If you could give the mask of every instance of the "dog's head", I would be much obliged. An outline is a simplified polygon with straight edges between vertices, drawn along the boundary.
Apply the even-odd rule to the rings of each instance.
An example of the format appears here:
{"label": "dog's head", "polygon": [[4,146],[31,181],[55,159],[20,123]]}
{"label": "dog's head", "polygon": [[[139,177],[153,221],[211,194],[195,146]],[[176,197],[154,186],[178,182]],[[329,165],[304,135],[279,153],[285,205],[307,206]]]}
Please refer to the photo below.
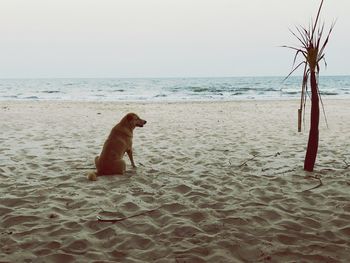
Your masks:
{"label": "dog's head", "polygon": [[139,127],[143,127],[147,122],[147,121],[140,118],[139,117],[139,116],[134,113],[129,113],[123,118],[126,118],[126,120],[129,124],[131,128]]}

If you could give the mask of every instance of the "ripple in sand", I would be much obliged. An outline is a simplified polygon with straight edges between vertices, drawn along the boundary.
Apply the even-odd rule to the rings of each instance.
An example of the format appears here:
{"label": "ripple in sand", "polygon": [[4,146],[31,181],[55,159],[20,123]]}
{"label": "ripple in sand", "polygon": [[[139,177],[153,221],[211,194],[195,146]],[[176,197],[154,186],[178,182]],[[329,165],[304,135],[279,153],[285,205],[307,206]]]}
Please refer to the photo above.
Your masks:
{"label": "ripple in sand", "polygon": [[[213,185],[206,184],[202,184],[201,187],[209,191],[215,191],[217,190],[217,186]],[[228,191],[232,191],[231,190],[230,188],[226,188],[222,191],[223,194],[227,193],[227,190],[228,189]]]}
{"label": "ripple in sand", "polygon": [[305,217],[303,218],[301,218],[301,224],[303,224],[305,226],[315,229],[319,229],[321,228],[321,224],[317,221],[311,218]]}
{"label": "ripple in sand", "polygon": [[283,226],[285,229],[290,230],[296,231],[298,232],[302,230],[303,228],[303,226],[302,225],[295,222],[296,221],[288,220],[282,220],[282,221],[278,223],[278,225]]}
{"label": "ripple in sand", "polygon": [[221,222],[223,222],[225,224],[238,226],[247,225],[248,223],[248,221],[242,218],[234,217],[228,217],[221,220]]}
{"label": "ripple in sand", "polygon": [[45,262],[62,263],[62,262],[67,263],[74,262],[75,260],[73,256],[71,255],[66,254],[62,253],[56,253],[58,254],[54,254],[42,257],[41,259],[40,257],[41,262]]}
{"label": "ripple in sand", "polygon": [[131,231],[136,234],[142,233],[144,234],[148,234],[152,235],[152,234],[157,232],[157,230],[156,226],[151,223],[147,222],[148,223],[140,223],[132,224],[130,227]]}
{"label": "ripple in sand", "polygon": [[77,209],[82,207],[88,203],[86,200],[82,200],[80,201],[76,201],[72,202],[67,205],[67,208],[72,209]]}
{"label": "ripple in sand", "polygon": [[238,246],[236,249],[235,254],[238,255],[243,262],[256,262],[256,259],[259,258],[259,257],[261,253],[260,249],[254,246],[255,247],[245,246]]}
{"label": "ripple in sand", "polygon": [[134,203],[132,202],[126,202],[121,205],[121,206],[124,211],[124,209],[129,212],[134,212],[140,210],[140,207]]}
{"label": "ripple in sand", "polygon": [[37,222],[40,218],[36,216],[9,216],[7,219],[2,222],[2,226],[6,228],[8,228],[12,226],[28,223]]}
{"label": "ripple in sand", "polygon": [[110,252],[109,253],[110,256],[115,260],[121,260],[125,259],[125,258],[127,255],[128,254],[122,251],[120,251],[116,249]]}
{"label": "ripple in sand", "polygon": [[206,213],[193,211],[193,212],[186,213],[185,216],[189,218],[192,222],[197,223],[198,223],[205,220],[207,218],[207,214]]}
{"label": "ripple in sand", "polygon": [[8,208],[4,207],[0,207],[0,215],[2,215],[2,216],[10,213],[13,212],[13,209]]}
{"label": "ripple in sand", "polygon": [[140,197],[143,202],[149,203],[153,203],[155,200],[156,199],[152,196],[148,195],[144,195],[140,196]]}
{"label": "ripple in sand", "polygon": [[70,254],[83,254],[87,251],[88,245],[87,241],[82,239],[80,240],[76,240],[72,242],[67,246],[63,248],[63,251]]}
{"label": "ripple in sand", "polygon": [[182,204],[178,203],[168,203],[170,204],[166,204],[162,206],[163,209],[171,213],[176,212],[182,211],[182,210],[186,209],[186,206]]}
{"label": "ripple in sand", "polygon": [[50,249],[39,249],[35,251],[34,250],[34,254],[37,256],[46,256],[51,254],[52,252],[52,250]]}
{"label": "ripple in sand", "polygon": [[300,239],[296,237],[289,235],[279,234],[276,236],[279,241],[284,244],[288,245],[292,245],[296,243]]}
{"label": "ripple in sand", "polygon": [[340,232],[344,235],[350,238],[350,227],[348,226],[349,227],[345,227],[341,229],[340,228]]}
{"label": "ripple in sand", "polygon": [[282,216],[280,214],[273,210],[269,209],[267,209],[263,210],[260,214],[263,218],[265,218],[270,221],[275,221],[280,220]]}
{"label": "ripple in sand", "polygon": [[183,255],[177,256],[175,258],[176,263],[204,263],[208,262],[204,259],[198,256],[190,255],[191,254],[187,255]]}
{"label": "ripple in sand", "polygon": [[1,200],[1,204],[6,207],[16,207],[30,203],[30,202],[24,199],[22,198],[24,197],[17,198],[13,197],[15,198],[2,198]]}
{"label": "ripple in sand", "polygon": [[150,164],[154,164],[152,165],[158,164],[162,162],[162,158],[160,158],[156,157],[158,158],[154,157],[149,160]]}
{"label": "ripple in sand", "polygon": [[192,189],[192,188],[186,185],[182,184],[181,184],[177,186],[172,188],[171,190],[172,190],[178,193],[185,194],[191,191]]}
{"label": "ripple in sand", "polygon": [[211,196],[207,193],[202,192],[193,190],[194,191],[191,191],[185,194],[185,196],[191,200],[193,202],[197,202],[195,201],[202,200],[204,198]]}
{"label": "ripple in sand", "polygon": [[174,235],[180,237],[192,237],[198,233],[202,231],[193,226],[179,226],[181,227],[176,227],[174,231],[173,232]]}
{"label": "ripple in sand", "polygon": [[96,232],[93,234],[95,237],[102,240],[114,237],[115,235],[116,237],[116,233],[114,229],[110,227],[108,227],[104,229]]}
{"label": "ripple in sand", "polygon": [[220,223],[208,223],[206,224],[201,227],[205,233],[212,235],[214,235],[220,232],[221,232],[222,228],[222,224]]}
{"label": "ripple in sand", "polygon": [[350,213],[350,204],[346,204],[348,205],[344,205],[343,209],[345,210],[343,211]]}
{"label": "ripple in sand", "polygon": [[52,237],[56,237],[60,236],[71,235],[72,233],[71,229],[67,229],[63,227],[62,227],[58,228],[58,229],[54,231],[49,233],[48,235]]}
{"label": "ripple in sand", "polygon": [[141,250],[149,250],[154,244],[153,240],[150,239],[141,235],[133,234],[135,235],[129,234],[127,240],[117,246],[117,249],[123,251],[127,250],[131,248]]}
{"label": "ripple in sand", "polygon": [[67,222],[64,224],[65,228],[70,229],[73,231],[73,230],[76,231],[81,230],[82,228],[81,224],[80,224],[76,222]]}
{"label": "ripple in sand", "polygon": [[58,242],[56,241],[52,241],[45,245],[45,248],[47,248],[51,250],[56,250],[60,248],[61,246],[62,245]]}

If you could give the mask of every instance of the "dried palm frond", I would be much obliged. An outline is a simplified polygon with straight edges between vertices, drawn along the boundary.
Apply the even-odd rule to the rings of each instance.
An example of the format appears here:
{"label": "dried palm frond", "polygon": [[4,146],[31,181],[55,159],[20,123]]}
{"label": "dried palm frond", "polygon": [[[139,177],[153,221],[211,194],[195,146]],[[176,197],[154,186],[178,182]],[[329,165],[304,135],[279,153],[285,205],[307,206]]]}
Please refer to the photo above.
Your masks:
{"label": "dried palm frond", "polygon": [[[320,14],[323,4],[324,0],[322,0],[320,5],[318,11],[315,22],[310,24],[309,28],[301,27],[296,27],[296,31],[289,30],[297,39],[301,45],[300,47],[282,46],[296,51],[293,62],[293,67],[291,71],[285,79],[289,78],[295,71],[303,65],[304,67],[301,95],[300,110],[299,108],[300,113],[299,116],[301,117],[301,113],[305,108],[305,104],[308,93],[308,86],[307,84],[310,76],[310,72],[315,72],[317,79],[317,84],[320,70],[319,64],[323,61],[326,67],[327,63],[325,59],[325,54],[324,52],[329,40],[330,35],[334,27],[335,21],[331,26],[328,33],[324,39],[324,24],[319,25],[319,18]],[[320,97],[320,99],[327,126],[328,126],[326,116],[322,99],[317,85],[316,89]],[[302,61],[296,65],[297,59],[302,55]],[[299,121],[299,126],[298,130],[300,131],[301,125],[301,119]]]}

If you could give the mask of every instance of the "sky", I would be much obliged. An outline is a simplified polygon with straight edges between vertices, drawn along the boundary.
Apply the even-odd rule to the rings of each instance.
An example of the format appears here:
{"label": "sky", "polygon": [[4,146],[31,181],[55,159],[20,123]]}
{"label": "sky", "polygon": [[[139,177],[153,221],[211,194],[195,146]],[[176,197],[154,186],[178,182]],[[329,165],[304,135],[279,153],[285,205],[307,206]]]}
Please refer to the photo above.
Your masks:
{"label": "sky", "polygon": [[[102,78],[106,77],[127,78],[158,77],[219,77],[242,76],[286,76],[291,69],[294,56],[294,51],[280,47],[284,45],[298,46],[298,42],[288,31],[298,25],[308,26],[316,14],[320,0],[134,0],[0,0],[0,78]],[[325,0],[321,16],[327,28],[337,19],[336,25],[326,50],[327,68],[322,68],[321,75],[350,75],[350,60],[347,52],[350,45],[350,0]]]}

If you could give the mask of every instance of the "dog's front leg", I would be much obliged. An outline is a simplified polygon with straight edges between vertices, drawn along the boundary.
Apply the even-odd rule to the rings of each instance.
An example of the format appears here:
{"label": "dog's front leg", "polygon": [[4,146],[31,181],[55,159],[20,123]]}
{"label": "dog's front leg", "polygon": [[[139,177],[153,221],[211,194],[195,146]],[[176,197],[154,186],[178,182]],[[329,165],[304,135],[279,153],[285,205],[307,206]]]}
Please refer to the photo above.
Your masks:
{"label": "dog's front leg", "polygon": [[131,162],[133,168],[134,167],[135,169],[136,166],[134,162],[133,157],[132,149],[131,149],[127,151],[128,156]]}

